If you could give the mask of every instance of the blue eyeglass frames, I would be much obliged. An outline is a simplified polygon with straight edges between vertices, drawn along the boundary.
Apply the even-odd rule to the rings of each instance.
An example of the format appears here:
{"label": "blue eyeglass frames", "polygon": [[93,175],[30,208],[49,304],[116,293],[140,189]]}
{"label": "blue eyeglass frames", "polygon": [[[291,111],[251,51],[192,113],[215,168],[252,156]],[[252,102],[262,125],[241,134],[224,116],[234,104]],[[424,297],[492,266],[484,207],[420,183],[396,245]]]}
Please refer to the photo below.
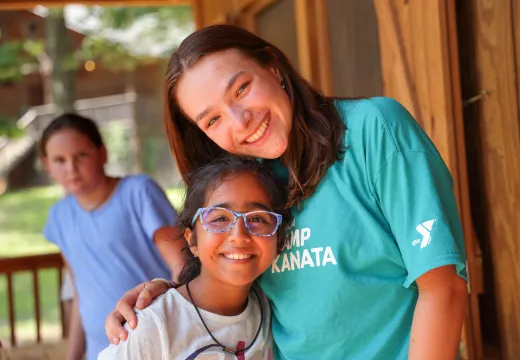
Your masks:
{"label": "blue eyeglass frames", "polygon": [[276,233],[282,220],[282,215],[273,212],[261,210],[244,213],[236,212],[227,208],[215,207],[206,207],[198,209],[192,220],[192,226],[200,216],[202,226],[207,232],[220,233],[230,231],[234,226],[240,216],[243,220],[248,232],[257,236],[271,236]]}

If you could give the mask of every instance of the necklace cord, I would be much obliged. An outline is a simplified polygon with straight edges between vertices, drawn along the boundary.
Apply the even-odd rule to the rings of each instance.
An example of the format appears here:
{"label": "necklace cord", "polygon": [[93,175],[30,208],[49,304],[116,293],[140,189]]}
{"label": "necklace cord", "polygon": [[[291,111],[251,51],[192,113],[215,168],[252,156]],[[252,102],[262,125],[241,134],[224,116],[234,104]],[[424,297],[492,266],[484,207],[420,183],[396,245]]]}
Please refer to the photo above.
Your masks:
{"label": "necklace cord", "polygon": [[[233,350],[225,346],[216,339],[207,326],[201,315],[201,314],[192,297],[191,293],[189,289],[189,280],[186,284],[186,288],[190,301],[194,307],[205,329],[210,336],[212,338],[216,345],[220,346],[224,350],[222,351],[232,352],[236,355],[238,352],[238,350]],[[262,328],[263,324],[263,308],[260,297],[259,297],[258,293],[254,287],[252,289],[258,301],[260,309],[260,324],[258,329],[252,341],[248,346],[243,349],[240,349],[240,352],[244,352],[248,350],[253,346],[257,339]]]}

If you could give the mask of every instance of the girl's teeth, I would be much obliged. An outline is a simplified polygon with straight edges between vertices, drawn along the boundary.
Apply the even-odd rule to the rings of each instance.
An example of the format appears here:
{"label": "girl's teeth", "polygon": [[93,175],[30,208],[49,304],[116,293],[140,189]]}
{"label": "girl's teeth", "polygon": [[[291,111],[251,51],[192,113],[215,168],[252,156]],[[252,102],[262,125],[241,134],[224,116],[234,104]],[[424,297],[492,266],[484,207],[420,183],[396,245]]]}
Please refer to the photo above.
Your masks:
{"label": "girl's teeth", "polygon": [[254,255],[248,254],[223,254],[225,258],[236,260],[240,260],[247,259],[253,256]]}
{"label": "girl's teeth", "polygon": [[267,118],[258,129],[256,133],[252,135],[248,138],[247,137],[246,142],[250,143],[255,141],[262,137],[266,130],[270,120],[270,114]]}

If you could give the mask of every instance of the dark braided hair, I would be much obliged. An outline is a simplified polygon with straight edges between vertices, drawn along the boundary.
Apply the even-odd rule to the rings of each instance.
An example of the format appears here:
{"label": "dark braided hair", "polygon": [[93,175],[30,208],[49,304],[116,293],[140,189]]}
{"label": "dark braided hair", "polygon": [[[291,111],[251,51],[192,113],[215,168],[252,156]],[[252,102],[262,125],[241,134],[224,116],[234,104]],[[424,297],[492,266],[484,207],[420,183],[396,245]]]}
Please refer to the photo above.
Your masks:
{"label": "dark braided hair", "polygon": [[[178,218],[178,224],[183,228],[191,228],[191,222],[198,209],[205,206],[205,200],[208,193],[213,191],[219,187],[223,182],[238,174],[245,173],[249,173],[255,175],[268,192],[270,201],[273,211],[282,215],[283,219],[278,231],[278,248],[280,252],[284,246],[286,241],[285,230],[291,217],[290,209],[285,208],[287,195],[282,184],[276,181],[268,166],[254,159],[229,155],[225,155],[212,162],[201,167],[189,174],[188,184],[184,207]],[[189,281],[200,275],[201,265],[200,259],[192,254],[188,244],[183,250],[183,255],[185,258],[185,265],[179,276],[179,284],[184,284]],[[193,236],[194,241],[196,244],[196,234],[194,231]]]}

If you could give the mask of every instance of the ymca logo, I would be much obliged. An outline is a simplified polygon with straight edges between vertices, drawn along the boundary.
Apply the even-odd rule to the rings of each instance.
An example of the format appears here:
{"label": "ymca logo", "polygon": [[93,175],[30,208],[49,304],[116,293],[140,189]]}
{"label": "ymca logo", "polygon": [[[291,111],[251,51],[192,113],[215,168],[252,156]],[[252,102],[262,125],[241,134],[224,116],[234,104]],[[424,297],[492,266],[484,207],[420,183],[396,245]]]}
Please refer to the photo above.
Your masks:
{"label": "ymca logo", "polygon": [[422,239],[417,239],[412,242],[412,245],[415,246],[420,243],[420,247],[421,249],[425,247],[430,243],[431,239],[431,232],[433,225],[436,220],[437,219],[434,219],[423,222],[416,227],[416,230],[422,235]]}

